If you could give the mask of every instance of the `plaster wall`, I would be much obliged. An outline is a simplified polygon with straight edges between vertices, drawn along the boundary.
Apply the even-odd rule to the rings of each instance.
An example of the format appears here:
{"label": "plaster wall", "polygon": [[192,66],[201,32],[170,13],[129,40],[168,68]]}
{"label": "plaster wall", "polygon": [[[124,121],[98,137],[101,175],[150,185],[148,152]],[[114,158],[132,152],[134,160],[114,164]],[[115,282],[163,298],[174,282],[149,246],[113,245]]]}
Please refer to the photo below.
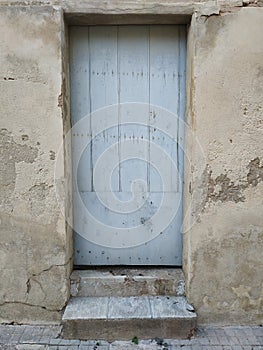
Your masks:
{"label": "plaster wall", "polygon": [[[255,8],[244,8],[224,15],[207,17],[203,16],[193,17],[188,44],[190,53],[188,63],[189,75],[188,88],[189,94],[188,102],[187,123],[192,133],[186,136],[185,209],[186,217],[184,239],[184,268],[187,284],[187,296],[197,309],[200,323],[225,324],[262,324],[263,318],[263,214],[263,145],[262,141],[263,129],[263,9]],[[200,148],[196,147],[199,142]]]}
{"label": "plaster wall", "polygon": [[[263,229],[262,202],[263,178],[262,165],[262,146],[263,42],[263,11],[260,1],[168,1],[164,2],[144,1],[81,1],[75,2],[71,0],[48,2],[0,0],[0,144],[0,274],[0,322],[49,323],[60,322],[61,312],[69,297],[69,277],[72,267],[72,243],[71,230],[66,226],[65,216],[70,215],[70,145],[64,145],[60,154],[63,137],[70,127],[69,118],[69,98],[66,35],[63,13],[68,22],[80,21],[84,23],[95,14],[113,16],[125,14],[134,21],[142,23],[147,15],[158,15],[147,19],[148,23],[155,23],[159,15],[176,15],[180,17],[169,17],[168,22],[182,18],[186,21],[192,16],[188,42],[187,92],[188,96],[186,143],[184,251],[184,269],[187,287],[187,296],[197,309],[200,323],[236,324],[245,323],[249,324],[262,323],[262,233]],[[109,17],[114,22],[118,17]],[[53,180],[55,170],[57,182]]]}
{"label": "plaster wall", "polygon": [[[62,20],[61,11],[50,6],[18,7],[0,6],[0,30],[1,34],[0,53],[0,162],[0,202],[1,206],[0,223],[0,322],[25,322],[32,323],[59,322],[61,310],[67,301],[69,292],[69,273],[71,262],[69,252],[70,238],[65,229],[64,208],[59,206],[56,197],[56,187],[64,189],[64,157],[57,158],[59,148],[63,143],[63,124],[61,98],[62,78],[61,36]],[[54,178],[55,165],[57,166],[61,184],[55,187]]]}

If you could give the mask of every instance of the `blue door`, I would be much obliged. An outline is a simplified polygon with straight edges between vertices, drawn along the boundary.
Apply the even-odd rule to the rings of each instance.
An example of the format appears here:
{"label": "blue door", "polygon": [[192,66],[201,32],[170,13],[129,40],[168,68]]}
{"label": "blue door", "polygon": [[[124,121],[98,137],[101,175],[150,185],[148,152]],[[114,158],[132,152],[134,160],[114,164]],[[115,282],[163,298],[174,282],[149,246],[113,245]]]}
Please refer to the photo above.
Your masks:
{"label": "blue door", "polygon": [[146,25],[144,26],[98,26],[82,27],[74,26],[70,28],[70,63],[73,184],[74,237],[75,265],[165,265],[180,266],[182,259],[182,203],[184,114],[185,110],[185,71],[186,49],[186,26],[168,25]]}

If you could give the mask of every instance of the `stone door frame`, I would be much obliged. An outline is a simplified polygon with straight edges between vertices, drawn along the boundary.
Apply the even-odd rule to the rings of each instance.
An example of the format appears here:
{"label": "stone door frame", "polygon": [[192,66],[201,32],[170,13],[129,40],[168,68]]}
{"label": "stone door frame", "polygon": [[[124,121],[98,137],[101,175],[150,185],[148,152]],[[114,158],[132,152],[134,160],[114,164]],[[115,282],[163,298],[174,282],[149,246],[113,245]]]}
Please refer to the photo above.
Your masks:
{"label": "stone door frame", "polygon": [[[131,5],[135,9],[125,8],[125,1],[121,5],[113,1],[110,8],[103,8],[103,3],[96,2],[96,8],[94,8],[94,3],[77,4],[64,9],[63,17],[62,40],[62,46],[63,60],[62,64],[63,74],[63,109],[64,133],[66,134],[70,128],[70,97],[69,74],[69,51],[68,28],[73,25],[97,25],[146,24],[185,24],[187,27],[187,42],[186,65],[186,105],[185,120],[186,126],[191,119],[192,110],[191,106],[193,97],[192,90],[193,81],[192,76],[192,57],[194,52],[193,37],[193,32],[191,24],[191,20],[195,10],[193,3],[181,4],[171,6],[168,4],[164,5],[160,4],[154,8],[148,7],[142,8],[142,5],[137,4]],[[73,205],[72,200],[71,177],[71,146],[65,143],[64,147],[66,175],[67,201],[66,216],[72,218],[72,211]],[[188,243],[183,234],[182,268],[185,274],[186,290],[187,292],[188,278],[187,267],[189,247]],[[68,252],[71,259],[71,272],[73,269],[73,234],[71,226],[66,224]],[[188,170],[184,170],[183,204],[184,218],[187,211],[185,207],[185,193],[188,192],[188,186],[191,174]],[[184,145],[186,154],[191,142],[191,133],[185,131],[185,136]],[[189,127],[191,131],[191,125]]]}

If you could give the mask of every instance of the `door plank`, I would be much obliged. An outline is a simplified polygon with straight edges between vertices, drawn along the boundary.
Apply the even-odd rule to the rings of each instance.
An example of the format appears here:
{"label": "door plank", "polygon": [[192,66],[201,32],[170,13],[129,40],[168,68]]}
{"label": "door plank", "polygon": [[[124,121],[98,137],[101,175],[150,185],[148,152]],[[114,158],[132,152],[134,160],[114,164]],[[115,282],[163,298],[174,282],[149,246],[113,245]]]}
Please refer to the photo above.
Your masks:
{"label": "door plank", "polygon": [[[101,108],[105,118],[107,118],[107,107],[118,103],[118,95],[117,54],[117,26],[105,27],[91,27],[89,35],[90,55],[90,91],[91,111],[93,112]],[[113,121],[115,123],[115,127],[110,128],[94,136],[94,130],[98,129],[99,125],[95,125],[101,122],[95,118],[92,118],[91,133],[92,131],[92,151],[91,160],[92,173],[94,177],[94,168],[101,154],[105,151],[109,150],[112,145],[118,142],[118,114]],[[92,181],[92,191],[118,191],[119,175],[119,169],[113,173],[114,177],[111,182],[112,188],[109,188],[107,179],[105,173],[99,172],[96,173],[96,188],[94,188],[94,181]],[[116,168],[119,168],[118,163]]]}
{"label": "door plank", "polygon": [[[178,111],[178,105],[179,83],[178,75],[179,63],[179,34],[177,26],[152,26],[150,32],[150,60],[151,64],[150,79],[150,103],[161,107],[175,114],[175,118]],[[152,142],[160,146],[161,149],[167,152],[171,159],[170,163],[166,168],[161,170],[166,171],[166,177],[170,177],[170,183],[166,184],[167,191],[177,191],[177,174],[174,173],[173,160],[177,165],[177,154],[176,150],[177,136],[177,129],[169,129],[170,137],[154,127],[155,123],[158,118],[162,118],[162,115],[158,115],[152,106],[150,117],[150,138]],[[150,170],[150,191],[163,191],[162,182],[156,176],[156,172]],[[152,157],[162,158],[162,151],[157,154],[152,152],[151,143],[150,145],[150,162]]]}
{"label": "door plank", "polygon": [[[89,115],[91,111],[90,101],[89,80],[90,76],[89,71],[90,59],[89,42],[87,39],[89,36],[89,27],[72,27],[70,31],[70,69],[71,109],[71,120],[72,126],[79,122],[82,118],[87,117],[82,125],[82,129],[76,128],[76,132],[72,136],[72,169],[78,169],[77,173],[73,171],[73,177],[77,176],[78,187],[81,191],[84,187],[87,190],[91,190],[91,177],[92,179],[90,149],[88,146],[82,155],[81,160],[77,165],[78,154],[82,151],[86,144],[90,146],[91,136],[91,128]],[[77,191],[77,189],[73,187],[73,191]],[[72,181],[74,185],[77,181]]]}
{"label": "door plank", "polygon": [[[121,106],[122,103],[132,102],[144,104],[148,104],[149,100],[149,79],[148,26],[124,26],[119,28],[118,37],[118,63],[119,85],[119,100],[120,106],[119,123],[123,124],[126,122],[131,123],[139,119],[146,125],[135,124],[123,125],[120,128],[120,161],[122,162],[120,168],[120,191],[128,192],[132,190],[132,184],[135,179],[140,179],[141,186],[137,187],[139,192],[147,190],[147,185],[148,181],[147,174],[148,150],[148,144],[144,141],[148,139],[148,118],[144,108],[135,108],[134,113],[131,113]],[[125,154],[121,145],[129,140],[131,141],[131,147],[140,148],[140,154],[141,160],[131,159],[125,162]],[[143,113],[144,115],[139,116],[138,113]]]}

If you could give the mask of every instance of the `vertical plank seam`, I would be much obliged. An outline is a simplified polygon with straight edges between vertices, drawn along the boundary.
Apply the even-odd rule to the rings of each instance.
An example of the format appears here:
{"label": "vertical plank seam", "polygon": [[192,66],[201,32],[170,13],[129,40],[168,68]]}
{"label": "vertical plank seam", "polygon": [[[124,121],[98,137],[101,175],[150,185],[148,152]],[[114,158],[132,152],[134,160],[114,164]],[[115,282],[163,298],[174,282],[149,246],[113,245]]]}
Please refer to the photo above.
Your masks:
{"label": "vertical plank seam", "polygon": [[150,175],[151,167],[150,160],[151,162],[150,153],[150,146],[151,142],[150,137],[151,136],[150,129],[150,122],[151,102],[151,88],[150,90],[151,84],[151,69],[150,50],[150,49],[151,29],[150,24],[148,27],[148,105],[149,103],[148,110],[148,117],[147,119],[148,123],[147,127],[148,131],[148,141],[147,158],[148,156],[147,165],[147,191],[150,192]]}
{"label": "vertical plank seam", "polygon": [[116,39],[117,59],[117,94],[118,114],[118,146],[119,172],[119,184],[118,182],[119,192],[123,191],[122,190],[121,173],[121,132],[120,121],[121,123],[120,116],[120,90],[121,86],[120,81],[120,71],[119,44],[119,26],[117,26]]}
{"label": "vertical plank seam", "polygon": [[91,54],[90,47],[91,49],[90,40],[90,27],[88,27],[88,47],[89,67],[89,113],[90,135],[90,163],[91,183],[91,192],[94,192],[93,173],[93,141],[92,122],[92,108],[91,89]]}
{"label": "vertical plank seam", "polygon": [[179,26],[178,29],[178,76],[178,97],[177,116],[177,138],[176,142],[177,156],[177,192],[179,192],[179,183],[180,173],[179,154],[179,140],[180,134],[179,129],[180,125],[179,121],[181,112],[181,67],[181,26]]}

